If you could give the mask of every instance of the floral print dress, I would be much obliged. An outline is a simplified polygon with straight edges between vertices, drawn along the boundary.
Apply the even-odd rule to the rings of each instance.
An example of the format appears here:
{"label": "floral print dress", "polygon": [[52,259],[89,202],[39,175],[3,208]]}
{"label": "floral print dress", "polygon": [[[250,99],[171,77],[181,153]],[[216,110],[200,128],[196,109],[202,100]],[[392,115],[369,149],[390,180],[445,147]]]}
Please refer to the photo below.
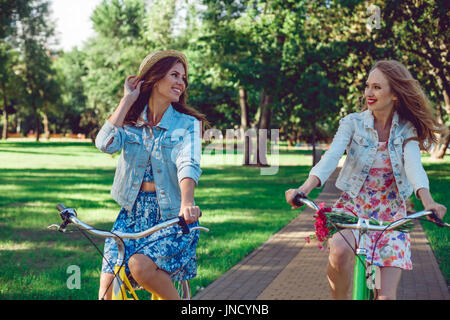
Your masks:
{"label": "floral print dress", "polygon": [[[340,197],[333,206],[333,211],[340,213],[346,213],[361,217],[374,219],[378,221],[389,222],[406,217],[406,202],[400,198],[394,176],[388,151],[388,141],[384,142],[379,142],[376,157],[372,166],[359,194],[356,198],[352,198],[345,191]],[[365,242],[368,250],[367,261],[381,267],[386,266],[398,267],[407,270],[412,270],[410,243],[410,237],[408,233],[391,230],[393,231],[378,232],[370,231],[365,234]],[[358,232],[354,232],[355,238]]]}

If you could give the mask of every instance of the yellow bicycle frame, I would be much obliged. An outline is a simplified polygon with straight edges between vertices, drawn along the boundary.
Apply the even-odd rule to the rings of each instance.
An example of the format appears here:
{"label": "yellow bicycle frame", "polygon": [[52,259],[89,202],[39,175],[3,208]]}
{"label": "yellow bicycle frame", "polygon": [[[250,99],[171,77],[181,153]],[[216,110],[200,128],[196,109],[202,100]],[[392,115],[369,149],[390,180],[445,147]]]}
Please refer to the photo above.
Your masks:
{"label": "yellow bicycle frame", "polygon": [[[113,290],[112,295],[112,300],[139,300],[134,289],[133,288],[126,274],[125,270],[125,266],[115,265],[115,274],[118,276],[114,278]],[[152,300],[163,300],[161,297],[153,293],[152,296]],[[127,289],[131,295],[131,298],[127,293]]]}
{"label": "yellow bicycle frame", "polygon": [[[126,274],[125,270],[125,266],[115,265],[115,275],[118,275],[114,279],[112,294],[112,300],[130,300],[133,298],[135,300],[139,300]],[[127,288],[132,296],[132,298],[127,295]]]}

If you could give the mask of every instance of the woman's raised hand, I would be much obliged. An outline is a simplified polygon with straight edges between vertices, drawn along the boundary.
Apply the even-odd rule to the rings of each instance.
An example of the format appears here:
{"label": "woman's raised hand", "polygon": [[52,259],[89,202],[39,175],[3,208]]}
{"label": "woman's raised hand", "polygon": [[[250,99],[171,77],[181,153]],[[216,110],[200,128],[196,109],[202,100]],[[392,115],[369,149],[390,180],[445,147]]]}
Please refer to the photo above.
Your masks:
{"label": "woman's raised hand", "polygon": [[[118,106],[113,113],[108,119],[112,124],[119,127],[123,126],[123,123],[128,112],[138,98],[140,93],[141,86],[144,81],[138,81],[135,75],[131,75],[126,78],[124,85],[124,95],[120,102]],[[111,140],[109,143],[113,142]]]}
{"label": "woman's raised hand", "polygon": [[128,102],[134,103],[137,99],[139,97],[141,85],[142,85],[143,81],[138,81],[136,76],[135,75],[131,75],[126,78],[124,85],[124,98],[128,98],[126,99],[130,101]]}

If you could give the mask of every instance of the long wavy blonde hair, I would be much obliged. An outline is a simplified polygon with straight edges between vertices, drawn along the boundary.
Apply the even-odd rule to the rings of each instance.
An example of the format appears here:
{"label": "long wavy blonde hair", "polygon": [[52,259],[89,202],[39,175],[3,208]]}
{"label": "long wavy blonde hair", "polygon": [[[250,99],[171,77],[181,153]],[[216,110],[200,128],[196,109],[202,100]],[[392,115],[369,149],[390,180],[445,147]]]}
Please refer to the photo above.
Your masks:
{"label": "long wavy blonde hair", "polygon": [[[434,116],[432,111],[430,102],[419,83],[411,74],[407,68],[401,62],[394,60],[383,60],[375,63],[369,72],[377,69],[382,72],[387,79],[391,90],[398,99],[394,105],[395,109],[401,118],[409,121],[413,124],[417,131],[417,138],[410,138],[419,141],[420,149],[429,151],[433,143],[436,144],[439,140],[438,134],[442,134],[446,132],[447,128],[438,122]],[[405,143],[409,141],[409,138]]]}

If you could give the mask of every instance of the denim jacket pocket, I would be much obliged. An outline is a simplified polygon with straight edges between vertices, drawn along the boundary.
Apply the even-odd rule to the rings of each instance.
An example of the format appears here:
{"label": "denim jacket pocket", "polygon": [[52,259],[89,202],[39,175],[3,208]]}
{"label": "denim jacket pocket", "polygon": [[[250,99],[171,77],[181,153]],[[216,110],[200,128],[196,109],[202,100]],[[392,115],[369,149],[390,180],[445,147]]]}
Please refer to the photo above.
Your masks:
{"label": "denim jacket pocket", "polygon": [[126,137],[125,139],[125,143],[136,144],[141,144],[141,140],[137,133],[135,133],[131,131],[125,130]]}
{"label": "denim jacket pocket", "polygon": [[404,137],[400,136],[393,139],[392,144],[390,147],[393,152],[392,156],[391,157],[395,155],[396,159],[391,159],[391,161],[394,166],[398,166],[398,164],[399,164],[403,165],[404,161],[403,154],[403,147]]}
{"label": "denim jacket pocket", "polygon": [[402,136],[400,136],[396,138],[393,141],[393,143],[396,148],[400,146],[401,147],[403,147],[403,144],[404,140]]}
{"label": "denim jacket pocket", "polygon": [[170,135],[172,136],[164,137],[161,141],[161,150],[165,161],[174,165],[176,164],[176,158],[177,152],[181,147],[183,142],[183,138],[182,136],[178,136]]}
{"label": "denim jacket pocket", "polygon": [[168,134],[162,138],[161,141],[161,146],[165,148],[172,148],[183,142],[183,136],[175,135],[172,134]]}
{"label": "denim jacket pocket", "polygon": [[127,162],[127,163],[132,164],[136,162],[135,160],[140,151],[141,145],[142,144],[141,140],[137,134],[129,131],[125,131],[126,137],[125,137],[123,153],[124,153],[124,157]]}
{"label": "denim jacket pocket", "polygon": [[368,140],[364,137],[360,135],[355,134],[352,139],[359,145],[362,146],[369,146],[369,144]]}
{"label": "denim jacket pocket", "polygon": [[392,142],[390,146],[390,151],[396,152],[398,156],[399,156],[403,154],[403,145],[404,139],[402,136],[398,136],[392,140]]}
{"label": "denim jacket pocket", "polygon": [[363,151],[367,148],[369,147],[369,143],[366,138],[360,135],[354,135],[351,141],[347,151],[347,156],[348,154],[349,159],[356,159],[360,157],[362,152]]}

